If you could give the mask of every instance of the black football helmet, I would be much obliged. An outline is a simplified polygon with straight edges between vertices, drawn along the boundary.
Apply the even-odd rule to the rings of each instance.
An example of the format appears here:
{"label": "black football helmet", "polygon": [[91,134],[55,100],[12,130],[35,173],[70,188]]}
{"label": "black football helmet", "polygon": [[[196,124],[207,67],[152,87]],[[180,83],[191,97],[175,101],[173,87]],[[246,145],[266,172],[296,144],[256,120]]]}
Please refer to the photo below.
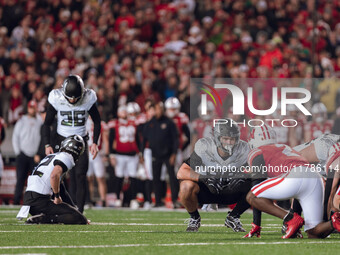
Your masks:
{"label": "black football helmet", "polygon": [[[232,119],[228,118],[226,124],[225,122],[221,123],[215,123],[213,130],[214,141],[218,148],[219,147],[220,147],[225,151],[229,153],[229,155],[232,155],[233,151],[233,149],[237,144],[239,142],[240,136],[240,131],[238,125]],[[234,145],[229,145],[223,146],[220,140],[222,136],[232,137],[236,138],[236,141]]]}
{"label": "black football helmet", "polygon": [[84,83],[81,77],[77,75],[69,75],[64,81],[62,87],[63,95],[71,104],[70,100],[74,100],[75,101],[71,103],[73,104],[74,104],[80,100],[83,95],[85,90],[84,85]]}
{"label": "black football helmet", "polygon": [[60,147],[60,151],[68,152],[69,153],[73,156],[75,162],[76,161],[77,161],[79,157],[85,150],[85,143],[83,138],[79,135],[73,135],[69,136],[63,140]]}

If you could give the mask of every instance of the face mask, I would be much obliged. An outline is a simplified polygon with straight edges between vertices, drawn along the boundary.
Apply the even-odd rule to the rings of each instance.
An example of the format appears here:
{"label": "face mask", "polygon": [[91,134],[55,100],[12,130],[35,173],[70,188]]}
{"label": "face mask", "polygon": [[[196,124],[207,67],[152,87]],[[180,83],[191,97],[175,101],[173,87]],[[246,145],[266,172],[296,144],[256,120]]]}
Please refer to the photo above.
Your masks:
{"label": "face mask", "polygon": [[172,118],[175,116],[175,112],[173,111],[166,111],[166,113],[167,117]]}
{"label": "face mask", "polygon": [[228,144],[224,146],[223,145],[223,149],[227,152],[228,152],[229,155],[232,155],[234,145],[230,145]]}
{"label": "face mask", "polygon": [[315,120],[317,120],[315,121],[319,123],[323,122],[323,117],[321,116],[318,116],[318,118],[317,116]]}

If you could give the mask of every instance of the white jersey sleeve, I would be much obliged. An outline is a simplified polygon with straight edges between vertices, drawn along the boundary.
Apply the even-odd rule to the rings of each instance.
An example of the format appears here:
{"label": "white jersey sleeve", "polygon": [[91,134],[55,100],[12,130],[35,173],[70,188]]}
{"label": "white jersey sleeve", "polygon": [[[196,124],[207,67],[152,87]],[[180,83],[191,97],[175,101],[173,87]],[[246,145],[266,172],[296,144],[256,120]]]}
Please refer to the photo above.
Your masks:
{"label": "white jersey sleeve", "polygon": [[67,100],[62,93],[62,89],[56,89],[51,91],[48,97],[49,103],[54,107],[57,112],[57,133],[62,136],[66,137],[71,135],[76,134],[80,135],[84,137],[86,134],[86,122],[89,116],[88,112],[91,108],[97,101],[96,93],[91,89],[86,89],[82,98],[75,104],[70,104]]}
{"label": "white jersey sleeve", "polygon": [[340,136],[339,135],[331,134],[325,134],[311,141],[297,146],[293,148],[295,150],[299,152],[307,147],[311,144],[314,144],[315,150],[316,155],[319,161],[318,163],[322,165],[324,167],[328,158],[328,153],[330,148],[336,143],[340,140]]}
{"label": "white jersey sleeve", "polygon": [[52,190],[50,182],[50,177],[53,170],[58,160],[65,166],[67,171],[73,168],[75,165],[73,158],[69,153],[63,152],[56,152],[58,153],[48,155],[42,160],[41,160],[39,164],[34,170],[28,179],[26,191],[31,191],[36,192],[40,194],[47,195],[52,195]]}

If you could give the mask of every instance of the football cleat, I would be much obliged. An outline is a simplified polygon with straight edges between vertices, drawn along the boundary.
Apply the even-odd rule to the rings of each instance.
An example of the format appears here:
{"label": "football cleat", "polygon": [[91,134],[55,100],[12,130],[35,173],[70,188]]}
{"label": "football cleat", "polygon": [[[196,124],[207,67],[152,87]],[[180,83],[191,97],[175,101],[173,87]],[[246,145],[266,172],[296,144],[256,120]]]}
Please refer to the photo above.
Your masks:
{"label": "football cleat", "polygon": [[[291,237],[292,238],[303,238],[303,236],[300,229],[299,229],[296,234]],[[285,221],[282,226],[282,227],[281,231],[283,235],[285,235],[287,230],[287,225]]]}
{"label": "football cleat", "polygon": [[239,218],[234,217],[230,215],[230,212],[228,212],[228,214],[225,220],[225,226],[232,229],[235,232],[246,232],[242,225],[242,224]]}
{"label": "football cleat", "polygon": [[188,223],[188,228],[187,226],[186,232],[198,232],[198,230],[201,224],[201,219],[200,217],[197,219],[191,218],[187,219],[184,223]]}
{"label": "football cleat", "polygon": [[261,227],[253,223],[251,224],[252,226],[252,228],[248,234],[243,237],[244,238],[250,238],[254,236],[258,237],[259,238],[261,237],[260,233],[261,231]]}
{"label": "football cleat", "polygon": [[297,236],[296,235],[301,227],[304,225],[304,220],[301,216],[296,213],[294,213],[294,217],[290,220],[286,222],[287,226],[287,230],[285,235],[282,236],[283,239],[293,238]]}
{"label": "football cleat", "polygon": [[335,212],[331,217],[331,223],[334,229],[338,231],[339,233],[340,231],[340,212]]}
{"label": "football cleat", "polygon": [[29,217],[25,223],[26,224],[40,224],[45,223],[45,214],[42,213],[40,214]]}

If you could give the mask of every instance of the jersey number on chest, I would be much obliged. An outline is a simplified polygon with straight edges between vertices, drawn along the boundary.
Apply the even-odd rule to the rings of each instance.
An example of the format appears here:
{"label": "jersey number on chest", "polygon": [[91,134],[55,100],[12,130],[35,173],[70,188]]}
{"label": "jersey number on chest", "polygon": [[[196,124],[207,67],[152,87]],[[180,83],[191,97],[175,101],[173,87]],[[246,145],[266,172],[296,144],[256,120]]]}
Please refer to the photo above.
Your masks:
{"label": "jersey number on chest", "polygon": [[60,115],[64,117],[62,121],[61,120],[61,125],[68,126],[84,126],[85,124],[85,111],[60,111]]}

